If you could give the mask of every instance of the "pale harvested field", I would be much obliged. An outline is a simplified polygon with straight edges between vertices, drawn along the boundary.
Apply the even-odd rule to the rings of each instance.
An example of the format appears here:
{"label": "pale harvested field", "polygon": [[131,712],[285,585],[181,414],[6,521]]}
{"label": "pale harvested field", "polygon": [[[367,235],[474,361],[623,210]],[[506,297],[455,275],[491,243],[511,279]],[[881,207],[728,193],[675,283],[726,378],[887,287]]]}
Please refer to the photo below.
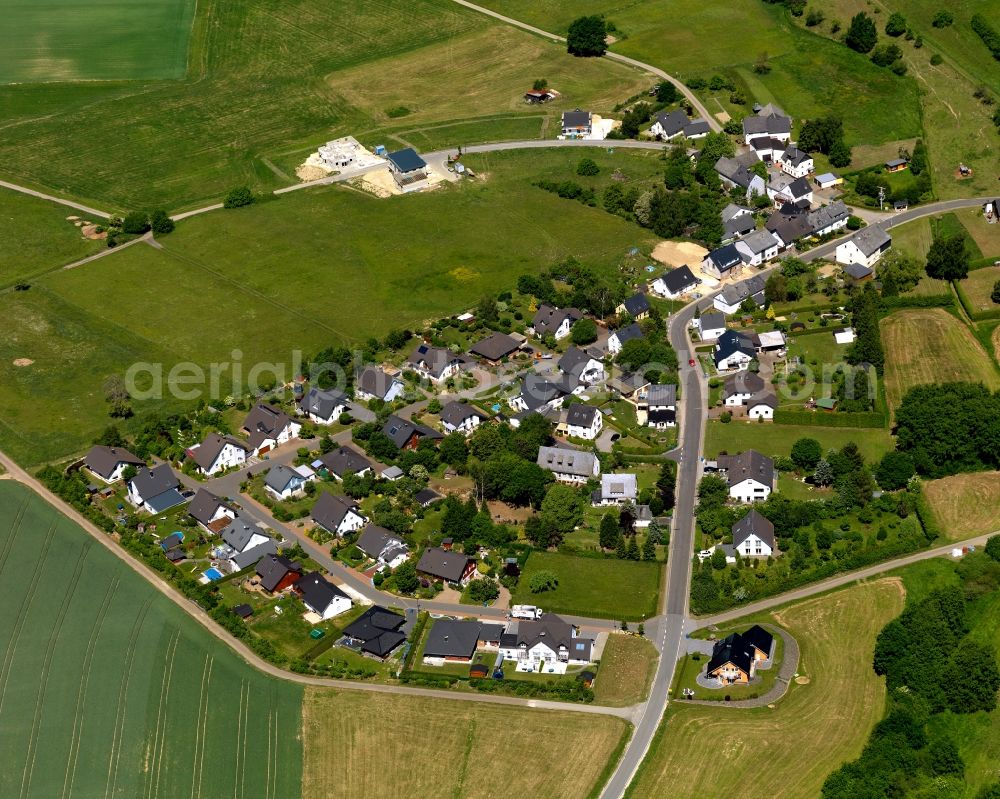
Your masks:
{"label": "pale harvested field", "polygon": [[924,491],[945,536],[951,540],[960,540],[1000,530],[1000,472],[992,471],[956,475],[926,482],[924,486]]}
{"label": "pale harvested field", "polygon": [[992,301],[992,293],[994,285],[1000,280],[1000,269],[993,267],[985,267],[970,272],[967,278],[961,282],[961,290],[968,299],[971,310],[974,315],[1000,310],[1000,305]]}
{"label": "pale harvested field", "polygon": [[915,137],[876,145],[865,144],[852,146],[852,166],[863,167],[881,164],[888,160],[898,157],[899,149],[904,147],[907,151],[912,152],[916,141]]}
{"label": "pale harvested field", "polygon": [[657,664],[657,652],[650,642],[637,636],[620,634],[611,634],[602,654],[599,675],[593,687],[597,704],[612,706],[628,706],[639,702],[646,698]]}
{"label": "pale harvested field", "polygon": [[790,686],[788,694],[773,708],[742,710],[676,704],[628,796],[634,799],[665,796],[675,799],[735,796],[746,793],[746,785],[753,785],[753,793],[773,799],[816,797],[827,775],[845,761],[858,756],[873,726],[884,714],[885,682],[873,673],[871,659],[875,638],[881,628],[901,611],[905,594],[900,580],[889,578],[851,587],[794,605],[774,616],[776,622],[787,628],[801,645],[800,671],[809,681]]}
{"label": "pale harvested field", "polygon": [[954,212],[964,225],[984,256],[989,257],[1000,258],[1000,224],[990,224],[986,222],[981,209],[977,208],[960,209]]}
{"label": "pale harvested field", "polygon": [[303,708],[304,765],[302,799],[398,799],[402,797],[434,797],[466,799],[518,796],[581,799],[589,794],[627,728],[624,721],[613,717],[521,709],[486,704],[307,688]]}
{"label": "pale harvested field", "polygon": [[882,338],[886,356],[885,377],[886,396],[891,409],[896,408],[907,390],[913,386],[938,382],[959,381],[982,382],[991,389],[1000,388],[1000,375],[989,357],[965,325],[942,309],[924,309],[895,312],[881,321]]}
{"label": "pale harvested field", "polygon": [[662,241],[655,248],[652,253],[652,258],[670,267],[678,267],[684,265],[690,266],[693,271],[697,270],[708,251],[703,247],[692,242]]}

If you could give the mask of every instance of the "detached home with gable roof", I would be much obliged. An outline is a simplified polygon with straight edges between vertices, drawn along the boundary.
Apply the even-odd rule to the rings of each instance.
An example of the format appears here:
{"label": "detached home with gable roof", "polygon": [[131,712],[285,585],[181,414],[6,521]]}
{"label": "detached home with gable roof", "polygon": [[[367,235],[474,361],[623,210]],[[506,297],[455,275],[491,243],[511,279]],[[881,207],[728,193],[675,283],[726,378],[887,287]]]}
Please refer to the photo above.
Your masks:
{"label": "detached home with gable roof", "polygon": [[509,623],[500,641],[500,651],[503,659],[517,661],[535,671],[544,662],[550,664],[585,665],[591,661],[593,640],[579,635],[575,627],[555,614],[545,613],[537,620],[514,620]]}
{"label": "detached home with gable roof", "polygon": [[369,520],[360,512],[360,507],[353,499],[324,492],[320,496],[313,508],[311,516],[313,522],[335,536],[341,536],[348,532],[361,529]]}
{"label": "detached home with gable roof", "polygon": [[132,466],[138,469],[145,466],[145,462],[124,448],[94,445],[84,458],[84,466],[93,474],[105,483],[112,483],[120,480],[125,469]]}
{"label": "detached home with gable roof", "polygon": [[588,111],[583,111],[577,109],[574,111],[567,111],[562,113],[561,122],[561,130],[563,138],[576,139],[588,138],[592,133],[592,114]]}
{"label": "detached home with gable roof", "polygon": [[277,554],[277,547],[274,539],[264,533],[250,520],[238,515],[221,531],[221,537],[226,547],[221,557],[226,561],[229,573],[235,572],[255,565],[263,556]]}
{"label": "detached home with gable roof", "polygon": [[616,314],[626,314],[636,321],[640,321],[648,316],[650,311],[650,307],[648,299],[645,294],[640,292],[624,300],[621,304],[616,307]]}
{"label": "detached home with gable roof", "polygon": [[721,313],[712,312],[708,313],[703,313],[698,320],[698,327],[701,340],[706,341],[716,340],[726,332],[726,317]]}
{"label": "detached home with gable roof", "polygon": [[723,156],[718,159],[714,167],[724,188],[730,190],[737,187],[744,190],[747,197],[764,195],[766,191],[766,183],[765,179],[751,170],[751,165],[759,160],[755,153],[751,153],[752,159],[745,157],[735,158]]}
{"label": "detached home with gable roof", "polygon": [[346,474],[351,473],[361,477],[373,469],[370,461],[358,452],[351,448],[342,446],[320,457],[319,461],[329,474],[338,480],[342,480]]}
{"label": "detached home with gable roof", "polygon": [[572,345],[561,358],[558,363],[559,370],[579,383],[585,385],[590,385],[605,380],[605,370],[603,361],[596,358],[587,351]]}
{"label": "detached home with gable roof", "polygon": [[745,264],[752,266],[758,266],[778,256],[779,243],[771,233],[765,229],[752,231],[734,244]]}
{"label": "detached home with gable roof", "polygon": [[658,296],[670,299],[676,299],[685,294],[696,289],[701,281],[695,277],[687,265],[682,265],[653,280],[650,286],[650,291]]}
{"label": "detached home with gable roof", "polygon": [[777,549],[775,541],[774,526],[768,519],[759,513],[756,509],[752,509],[748,514],[734,524],[731,529],[733,537],[733,547],[743,558],[766,558],[771,556]]}
{"label": "detached home with gable roof", "polygon": [[476,565],[475,560],[468,556],[452,550],[447,550],[437,547],[432,547],[425,550],[418,562],[416,568],[417,572],[432,579],[454,584],[465,585],[476,571]]}
{"label": "detached home with gable roof", "polygon": [[301,424],[293,420],[283,411],[261,401],[250,411],[243,424],[243,431],[248,435],[251,454],[257,456],[265,454],[275,447],[288,442],[299,435]]}
{"label": "detached home with gable roof", "polygon": [[574,404],[569,407],[566,417],[566,428],[568,436],[589,440],[593,440],[597,438],[603,428],[603,415],[599,409],[592,405]]}
{"label": "detached home with gable roof", "polygon": [[850,210],[841,200],[836,200],[828,204],[808,213],[808,220],[812,229],[812,235],[820,237],[833,233],[847,227],[850,215]]}
{"label": "detached home with gable roof", "polygon": [[436,347],[426,343],[420,343],[414,349],[404,367],[413,370],[426,379],[439,384],[458,373],[467,364],[464,357],[445,348]]}
{"label": "detached home with gable roof", "polygon": [[600,463],[595,454],[561,447],[541,446],[536,461],[540,467],[552,473],[558,482],[581,485],[600,475]]}
{"label": "detached home with gable roof", "polygon": [[334,390],[323,390],[316,387],[312,387],[298,402],[298,412],[317,424],[329,425],[338,420],[341,414],[348,412],[349,408],[349,398],[341,392]]}
{"label": "detached home with gable roof", "polygon": [[745,262],[742,254],[736,244],[728,244],[711,251],[702,261],[702,270],[713,277],[720,279],[739,273],[743,268]]}
{"label": "detached home with gable roof", "polygon": [[744,634],[734,633],[713,644],[713,654],[706,668],[706,676],[718,680],[722,685],[747,684],[755,675],[758,664],[770,658],[773,645],[773,636],[757,624],[749,630]]}
{"label": "detached home with gable roof", "polygon": [[614,331],[609,335],[607,343],[608,351],[613,356],[618,354],[621,350],[626,342],[630,340],[644,338],[645,334],[638,322],[633,322],[628,326]]}
{"label": "detached home with gable roof", "polygon": [[383,433],[401,450],[414,450],[418,447],[420,440],[426,438],[436,442],[444,437],[441,433],[426,426],[403,418],[393,414],[388,417],[383,427]]}
{"label": "detached home with gable roof", "polygon": [[408,547],[403,540],[384,528],[370,524],[365,527],[358,538],[355,545],[367,556],[378,563],[380,568],[394,569],[407,560],[409,552]]}
{"label": "detached home with gable roof", "polygon": [[564,397],[568,396],[571,392],[570,388],[550,381],[533,372],[529,372],[522,380],[521,393],[517,396],[510,399],[508,403],[513,410],[521,412],[536,412],[543,413],[560,408]]}
{"label": "detached home with gable roof", "polygon": [[264,487],[272,496],[279,500],[285,500],[302,493],[307,481],[306,477],[293,468],[280,463],[269,470],[264,480]]}
{"label": "detached home with gable roof", "polygon": [[727,285],[713,300],[714,307],[723,313],[729,315],[737,312],[744,301],[751,298],[758,309],[765,305],[765,292],[766,282],[762,275],[755,275],[738,283]]}
{"label": "detached home with gable roof", "polygon": [[718,338],[713,356],[717,371],[724,372],[746,369],[756,355],[756,347],[751,337],[744,332],[728,330]]}
{"label": "detached home with gable roof", "polygon": [[746,145],[751,145],[755,138],[768,137],[785,142],[790,141],[791,129],[791,120],[780,107],[769,103],[758,111],[756,115],[745,117],[743,121],[744,141]]}
{"label": "detached home with gable roof", "polygon": [[490,420],[488,416],[472,404],[455,401],[450,401],[443,408],[440,414],[440,420],[443,428],[447,433],[461,432],[467,435],[471,434],[480,423]]}
{"label": "detached home with gable roof", "polygon": [[224,436],[217,433],[210,433],[202,443],[189,449],[186,454],[192,459],[201,473],[210,476],[229,468],[239,468],[245,464],[249,450],[248,446],[243,442],[230,436]]}
{"label": "detached home with gable roof", "polygon": [[673,384],[657,384],[649,386],[640,396],[637,406],[637,421],[650,427],[661,430],[676,426],[676,400],[677,386]]}
{"label": "detached home with gable roof", "polygon": [[405,387],[404,383],[396,377],[388,375],[384,370],[374,366],[367,366],[356,376],[354,390],[356,400],[367,401],[374,399],[380,399],[389,404],[404,393]]}
{"label": "detached home with gable roof", "polygon": [[420,190],[428,185],[428,167],[426,162],[418,155],[414,149],[409,147],[387,154],[391,173],[397,185],[403,193]]}
{"label": "detached home with gable roof", "polygon": [[719,470],[724,472],[729,488],[729,493],[731,498],[743,503],[761,502],[766,500],[774,488],[775,480],[774,463],[772,459],[754,450],[749,450],[735,455],[719,455],[716,460]]}
{"label": "detached home with gable roof", "polygon": [[724,381],[721,396],[726,407],[735,407],[744,405],[754,396],[765,390],[765,381],[756,373],[744,370],[730,376]]}
{"label": "detached home with gable roof", "polygon": [[169,465],[164,463],[152,468],[143,467],[138,470],[135,476],[127,483],[127,499],[138,509],[153,514],[158,514],[185,501],[179,490],[180,483]]}
{"label": "detached home with gable roof", "polygon": [[303,572],[302,565],[281,555],[270,554],[262,557],[258,562],[256,568],[256,573],[259,578],[259,584],[267,592],[276,594],[292,587],[301,577]]}
{"label": "detached home with gable roof", "polygon": [[321,620],[327,620],[350,610],[352,603],[348,595],[317,572],[312,572],[302,576],[295,584],[295,590],[300,596],[307,609],[319,616]]}
{"label": "detached home with gable roof", "polygon": [[211,533],[218,534],[236,517],[237,513],[235,509],[211,492],[204,488],[200,488],[188,507],[188,513],[202,528]]}
{"label": "detached home with gable roof", "polygon": [[847,241],[837,246],[835,256],[836,263],[845,264],[852,264],[856,263],[870,268],[874,266],[884,253],[890,249],[892,240],[890,235],[878,225],[873,225],[861,230]]}
{"label": "detached home with gable roof", "polygon": [[686,112],[680,108],[669,112],[659,112],[655,114],[654,121],[649,132],[655,137],[661,140],[667,141],[683,134],[684,128],[688,125],[689,119]]}
{"label": "detached home with gable roof", "polygon": [[577,321],[583,318],[583,313],[574,307],[560,309],[543,303],[537,310],[532,321],[532,331],[537,338],[542,338],[551,333],[556,340],[560,340],[570,334],[572,325]]}
{"label": "detached home with gable roof", "polygon": [[786,148],[781,155],[775,158],[777,165],[786,173],[795,178],[803,178],[809,175],[814,169],[814,161],[811,155],[793,145]]}
{"label": "detached home with gable roof", "polygon": [[635,474],[624,473],[620,474],[602,474],[601,479],[601,487],[592,493],[592,505],[597,506],[618,506],[630,502],[635,503],[638,497],[637,478]]}

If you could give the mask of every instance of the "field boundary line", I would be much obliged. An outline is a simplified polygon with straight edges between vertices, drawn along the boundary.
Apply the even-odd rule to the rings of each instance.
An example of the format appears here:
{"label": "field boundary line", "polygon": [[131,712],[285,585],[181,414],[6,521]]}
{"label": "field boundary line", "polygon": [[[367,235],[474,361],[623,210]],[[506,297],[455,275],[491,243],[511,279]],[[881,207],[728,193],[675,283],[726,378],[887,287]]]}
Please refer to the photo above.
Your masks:
{"label": "field boundary line", "polygon": [[6,648],[3,663],[0,669],[0,717],[2,717],[3,708],[9,676],[16,651],[16,646],[25,623],[27,610],[33,598],[39,583],[38,578],[50,547],[51,543],[58,520],[57,516],[52,522],[47,533],[30,579],[31,583],[30,589],[23,599],[17,611],[15,624]]}
{"label": "field boundary line", "polygon": [[151,751],[152,760],[148,772],[150,776],[147,782],[148,794],[151,799],[159,794],[159,782],[162,765],[162,756],[166,738],[164,727],[166,719],[166,712],[165,708],[169,703],[169,695],[173,672],[173,663],[180,634],[179,628],[174,631],[164,655],[164,671],[165,679],[161,681],[160,694],[157,709],[157,715]]}
{"label": "field boundary line", "polygon": [[124,732],[125,718],[128,691],[131,674],[131,668],[135,653],[138,636],[153,599],[152,594],[141,607],[137,615],[129,634],[129,643],[125,653],[117,707],[109,757],[108,777],[105,788],[105,799],[109,799],[116,793],[118,768]]}
{"label": "field boundary line", "polygon": [[71,796],[80,749],[81,733],[83,726],[82,713],[86,703],[86,693],[97,645],[104,622],[120,583],[120,578],[116,577],[111,581],[93,626],[83,663],[83,672],[79,687],[70,744],[70,749],[61,797]]}
{"label": "field boundary line", "polygon": [[51,628],[40,671],[36,699],[21,785],[20,796],[24,798],[29,790],[36,760],[38,732],[40,727],[46,687],[50,672],[52,658],[58,641],[60,632],[72,605],[72,599],[78,586],[87,558],[93,542],[88,540],[82,547],[72,575],[64,593],[59,612]]}
{"label": "field boundary line", "polygon": [[206,732],[208,713],[208,691],[211,681],[211,674],[214,663],[214,656],[206,653],[206,659],[203,669],[202,679],[199,697],[199,713],[196,727],[195,756],[192,771],[191,799],[200,799],[204,760]]}
{"label": "field boundary line", "polygon": [[10,533],[6,538],[0,551],[0,575],[2,573],[13,547],[13,543],[18,533],[28,505],[28,498],[26,495],[10,525]]}
{"label": "field boundary line", "polygon": [[49,201],[81,211],[91,215],[98,216],[104,219],[109,219],[112,214],[73,201],[57,197],[16,184],[0,180],[0,187],[5,188],[40,199]]}

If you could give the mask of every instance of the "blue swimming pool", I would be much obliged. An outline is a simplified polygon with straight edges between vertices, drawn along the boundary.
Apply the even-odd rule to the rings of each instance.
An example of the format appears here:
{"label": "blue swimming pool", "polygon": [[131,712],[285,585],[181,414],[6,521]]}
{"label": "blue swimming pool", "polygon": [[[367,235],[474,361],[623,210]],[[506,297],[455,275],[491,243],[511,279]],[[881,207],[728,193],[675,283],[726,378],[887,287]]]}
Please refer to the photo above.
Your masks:
{"label": "blue swimming pool", "polygon": [[212,581],[219,580],[224,576],[217,568],[211,567],[203,573],[205,577]]}

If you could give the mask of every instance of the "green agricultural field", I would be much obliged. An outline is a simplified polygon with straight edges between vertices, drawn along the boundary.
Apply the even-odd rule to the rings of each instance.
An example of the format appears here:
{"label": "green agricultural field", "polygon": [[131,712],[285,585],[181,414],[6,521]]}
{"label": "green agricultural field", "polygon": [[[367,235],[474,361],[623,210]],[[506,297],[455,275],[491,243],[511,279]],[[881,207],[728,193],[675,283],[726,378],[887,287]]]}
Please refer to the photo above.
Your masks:
{"label": "green agricultural field", "polygon": [[[516,115],[556,117],[566,107],[607,109],[650,84],[650,80],[628,67],[572,58],[559,46],[501,24],[446,0],[386,0],[380,3],[343,0],[333,14],[322,0],[250,0],[238,3],[204,0],[198,3],[191,35],[189,69],[183,80],[23,85],[0,88],[0,162],[7,180],[58,189],[99,206],[183,208],[217,200],[232,187],[245,183],[264,190],[294,182],[291,163],[328,139],[349,134],[359,136],[391,126],[404,131],[476,116]],[[535,79],[544,77],[565,97],[548,107],[527,106],[520,99]],[[469,125],[455,144],[469,144],[475,137],[494,138],[493,125]],[[394,120],[388,112],[403,107],[410,113]]]}
{"label": "green agricultural field", "polygon": [[[536,604],[549,612],[614,619],[639,620],[656,615],[663,564],[646,562],[576,556],[549,552],[533,552],[526,565],[512,599],[514,603]],[[558,577],[558,587],[554,590],[538,594],[531,593],[529,586],[532,575],[542,571],[550,571]]]}
{"label": "green agricultural field", "polygon": [[903,609],[903,587],[899,578],[885,578],[800,602],[773,614],[773,621],[793,634],[801,649],[799,670],[806,684],[791,684],[785,697],[773,708],[740,709],[687,706],[675,701],[627,795],[633,798],[667,795],[684,798],[729,796],[751,782],[767,796],[783,799],[817,796],[827,775],[844,761],[858,756],[872,727],[884,715],[885,683],[871,671],[871,654],[877,633]]}
{"label": "green agricultural field", "polygon": [[18,282],[28,280],[41,273],[85,257],[101,250],[105,244],[84,238],[67,216],[78,214],[69,208],[5,189],[0,189],[0,241],[3,241],[4,255],[0,263],[0,289]]}
{"label": "green agricultural field", "polygon": [[46,798],[61,796],[184,797],[196,796],[283,797],[300,795],[302,775],[301,688],[258,673],[86,533],[21,485],[7,481],[0,482],[0,574],[11,606],[0,621],[3,661],[0,673],[0,795]]}
{"label": "green agricultural field", "polygon": [[893,448],[892,438],[888,431],[881,429],[862,429],[825,427],[806,425],[788,425],[732,422],[727,424],[711,420],[707,425],[705,437],[705,456],[711,458],[723,451],[734,453],[751,448],[770,456],[790,456],[792,445],[799,439],[804,437],[813,438],[819,441],[824,451],[831,448],[837,449],[852,441],[857,444],[861,452],[869,462],[880,459],[883,454]]}
{"label": "green agricultural field", "polygon": [[123,3],[112,0],[92,0],[84,4],[78,0],[54,0],[42,4],[18,0],[0,0],[0,13],[5,21],[0,33],[0,83],[17,83],[165,79],[180,78],[185,74],[189,39],[196,0],[147,0],[141,3]]}

